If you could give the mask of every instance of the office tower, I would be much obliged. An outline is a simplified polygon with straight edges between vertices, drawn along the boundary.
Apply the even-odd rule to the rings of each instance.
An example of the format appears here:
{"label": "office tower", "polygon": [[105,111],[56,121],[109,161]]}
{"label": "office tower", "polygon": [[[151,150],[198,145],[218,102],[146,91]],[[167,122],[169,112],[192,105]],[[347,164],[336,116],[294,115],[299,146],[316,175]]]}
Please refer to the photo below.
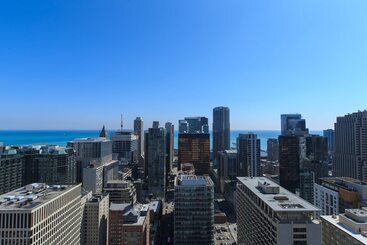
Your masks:
{"label": "office tower", "polygon": [[332,129],[328,129],[323,131],[323,136],[327,138],[328,144],[328,150],[329,154],[332,154],[334,150],[334,130]]}
{"label": "office tower", "polygon": [[109,216],[110,220],[109,227],[109,245],[145,245],[150,244],[149,240],[150,234],[150,225],[149,204],[142,205],[140,204],[136,205],[126,204],[117,204],[111,203]]}
{"label": "office tower", "polygon": [[200,133],[209,134],[209,129],[208,118],[204,117],[185,117],[184,120],[179,120],[179,133],[183,133],[194,134]]}
{"label": "office tower", "polygon": [[280,185],[286,189],[294,193],[299,192],[300,184],[300,178],[301,166],[304,159],[306,155],[306,141],[304,137],[292,136],[279,136],[279,171],[280,175],[279,177],[280,181]]}
{"label": "office tower", "polygon": [[87,167],[92,163],[96,165],[100,165],[104,163],[112,161],[112,143],[109,139],[105,138],[79,138],[81,139],[76,139],[70,142],[68,142],[68,146],[73,148],[76,152],[76,158],[78,166],[78,170],[77,177],[78,182],[82,182],[83,168]]}
{"label": "office tower", "polygon": [[314,202],[314,191],[315,175],[313,171],[303,169],[300,171],[299,180],[299,185],[300,189],[299,190],[299,196],[308,202],[313,204]]}
{"label": "office tower", "polygon": [[175,188],[174,197],[175,201],[174,220],[174,244],[177,245],[184,244],[182,245],[191,244],[214,244],[214,186],[212,181],[209,176],[186,175],[178,175],[175,180]]}
{"label": "office tower", "polygon": [[139,159],[139,139],[138,137],[133,131],[129,130],[124,130],[122,131],[118,131],[114,133],[111,134],[110,139],[112,142],[112,153],[117,156],[115,157],[119,160],[124,162],[133,163],[137,162]]}
{"label": "office tower", "polygon": [[279,244],[283,245],[306,244],[321,244],[321,227],[318,220],[313,220],[319,210],[307,202],[268,179],[263,177],[238,177],[238,181],[236,197],[237,234],[238,244],[256,245],[259,244]]}
{"label": "office tower", "polygon": [[220,193],[224,193],[224,189],[225,181],[228,180],[236,180],[236,179],[238,175],[237,173],[238,169],[238,155],[236,150],[226,150],[218,152],[218,158],[219,162],[218,167],[218,189]]}
{"label": "office tower", "polygon": [[61,244],[80,245],[80,231],[82,223],[81,185],[57,186],[49,186],[45,184],[31,184],[1,195],[0,199],[0,234],[0,244],[27,244],[31,245],[42,244]]}
{"label": "office tower", "polygon": [[97,194],[102,193],[104,187],[106,186],[107,182],[118,178],[119,172],[119,162],[117,161],[111,161],[107,163],[103,163],[102,165],[91,164],[87,167],[83,169],[83,188],[88,191],[92,191],[93,194]]}
{"label": "office tower", "polygon": [[91,197],[87,199],[84,205],[83,218],[82,220],[81,245],[104,245],[108,244],[108,239],[109,207],[109,196],[105,194],[96,194]]}
{"label": "office tower", "polygon": [[105,131],[105,127],[103,124],[103,127],[101,131],[100,132],[99,137],[104,138],[108,138],[108,134],[106,130]]}
{"label": "office tower", "polygon": [[367,208],[363,208],[361,209],[349,209],[345,210],[345,214],[325,216],[321,216],[322,232],[322,244],[327,245],[344,244],[363,245],[367,244]]}
{"label": "office tower", "polygon": [[306,145],[306,157],[302,167],[304,170],[308,170],[314,172],[315,178],[316,183],[320,177],[328,177],[328,142],[327,138],[322,136],[316,135],[305,135]]}
{"label": "office tower", "polygon": [[247,134],[240,134],[237,138],[237,143],[238,163],[239,161],[238,168],[238,176],[251,176],[253,177],[262,175],[261,171],[260,158],[260,139],[257,139],[257,135],[253,133],[249,133]]}
{"label": "office tower", "polygon": [[354,209],[362,207],[367,205],[367,183],[359,180],[354,179],[346,177],[331,177],[327,178],[321,178],[319,183],[314,183],[314,203],[321,211],[321,215],[336,215],[340,213],[344,213],[346,209]]}
{"label": "office tower", "polygon": [[111,203],[130,203],[135,204],[137,201],[137,196],[136,189],[134,185],[131,181],[121,180],[110,180],[112,181],[108,181],[104,190],[105,193],[109,194],[109,199]]}
{"label": "office tower", "polygon": [[365,181],[367,181],[367,110],[362,112],[358,112],[346,115],[343,117],[338,117],[335,124],[333,170],[333,176],[344,177],[349,177]]}
{"label": "office tower", "polygon": [[0,150],[0,194],[2,194],[18,188],[22,186],[24,171],[23,157],[19,153],[17,149],[13,149],[8,147],[3,150]]}
{"label": "office tower", "polygon": [[166,185],[166,176],[165,178],[166,170],[166,141],[165,130],[162,128],[149,128],[145,134],[145,175],[147,183],[148,189],[151,193],[158,197],[163,198],[165,197]]}
{"label": "office tower", "polygon": [[217,155],[219,151],[229,150],[230,148],[230,111],[228,107],[217,107],[213,109],[213,161],[216,166],[217,164]]}
{"label": "office tower", "polygon": [[166,152],[167,156],[166,161],[166,171],[167,177],[170,172],[171,171],[174,157],[174,126],[172,123],[168,122],[167,121],[165,125],[166,135]]}
{"label": "office tower", "polygon": [[196,174],[199,175],[210,174],[210,138],[209,134],[202,133],[200,134],[179,134],[178,139],[178,164],[180,165],[184,163],[192,163],[194,166]]}
{"label": "office tower", "polygon": [[158,129],[160,124],[159,125],[159,121],[153,121],[152,128],[157,129]]}
{"label": "office tower", "polygon": [[51,146],[28,146],[22,147],[18,150],[24,157],[24,175],[23,184],[28,184],[38,182],[43,182],[49,184],[77,184],[77,178],[78,166],[76,160],[76,156],[75,152],[72,148],[68,148],[49,145]]}
{"label": "office tower", "polygon": [[138,137],[138,152],[139,156],[143,156],[144,154],[144,128],[143,124],[144,125],[143,121],[141,117],[136,117],[136,118],[134,121],[134,132]]}
{"label": "office tower", "polygon": [[301,114],[282,114],[281,117],[281,135],[283,136],[296,135],[303,135],[308,134],[308,130],[306,127],[306,122],[304,118],[303,120]]}
{"label": "office tower", "polygon": [[268,161],[272,161],[274,162],[279,160],[279,144],[278,139],[268,139],[267,142],[267,159]]}

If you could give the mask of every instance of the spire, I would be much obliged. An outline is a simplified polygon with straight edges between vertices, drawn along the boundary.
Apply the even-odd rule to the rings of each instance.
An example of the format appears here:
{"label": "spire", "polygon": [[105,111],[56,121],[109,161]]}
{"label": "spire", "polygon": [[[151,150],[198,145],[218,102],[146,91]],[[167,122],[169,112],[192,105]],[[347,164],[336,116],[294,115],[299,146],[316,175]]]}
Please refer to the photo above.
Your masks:
{"label": "spire", "polygon": [[102,137],[107,138],[108,136],[107,131],[105,129],[105,125],[103,125],[103,127],[101,131],[100,132],[99,137]]}
{"label": "spire", "polygon": [[123,115],[121,113],[121,133],[123,130]]}

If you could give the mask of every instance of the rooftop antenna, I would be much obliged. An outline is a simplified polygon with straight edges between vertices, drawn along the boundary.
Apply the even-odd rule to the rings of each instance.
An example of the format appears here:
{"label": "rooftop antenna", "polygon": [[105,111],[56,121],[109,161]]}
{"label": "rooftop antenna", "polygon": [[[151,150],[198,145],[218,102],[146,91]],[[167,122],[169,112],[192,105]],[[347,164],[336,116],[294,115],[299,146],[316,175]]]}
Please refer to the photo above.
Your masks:
{"label": "rooftop antenna", "polygon": [[122,133],[122,129],[124,128],[123,118],[121,113],[121,131]]}

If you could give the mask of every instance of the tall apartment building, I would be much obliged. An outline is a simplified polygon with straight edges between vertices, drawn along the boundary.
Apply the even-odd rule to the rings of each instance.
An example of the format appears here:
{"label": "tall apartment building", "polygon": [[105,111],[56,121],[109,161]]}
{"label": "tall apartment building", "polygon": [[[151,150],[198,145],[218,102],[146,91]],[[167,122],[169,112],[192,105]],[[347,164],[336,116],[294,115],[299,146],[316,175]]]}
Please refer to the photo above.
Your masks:
{"label": "tall apartment building", "polygon": [[185,117],[184,120],[179,120],[179,133],[183,133],[194,134],[200,133],[209,134],[209,129],[208,118],[204,117]]}
{"label": "tall apartment building", "polygon": [[328,178],[321,178],[319,183],[314,183],[314,203],[321,211],[321,215],[336,215],[340,213],[344,213],[346,209],[355,209],[367,206],[367,183],[365,182],[347,177],[332,177]]}
{"label": "tall apartment building", "polygon": [[108,245],[108,241],[109,209],[109,196],[105,194],[96,194],[89,198],[84,205],[83,217],[82,222],[81,241],[81,245]]}
{"label": "tall apartment building", "polygon": [[349,209],[345,210],[345,214],[325,216],[321,216],[322,226],[322,245],[348,244],[359,245],[363,245],[367,244],[367,208],[363,208],[361,209]]}
{"label": "tall apartment building", "polygon": [[360,111],[355,113],[349,114],[342,117],[338,117],[335,124],[334,145],[333,172],[333,176],[344,177],[349,177],[367,182],[367,111]]}
{"label": "tall apartment building", "polygon": [[107,184],[104,189],[104,192],[109,194],[109,199],[111,203],[115,203],[120,204],[126,203],[135,204],[137,201],[137,195],[135,186],[131,181],[123,180],[112,180],[107,182]]}
{"label": "tall apartment building", "polygon": [[247,134],[240,134],[237,138],[237,142],[238,164],[238,176],[253,176],[253,177],[262,175],[261,171],[260,158],[260,139],[257,139],[257,135],[253,133],[249,133]]}
{"label": "tall apartment building", "polygon": [[167,121],[165,125],[166,135],[166,156],[167,154],[166,161],[166,176],[167,174],[167,177],[170,172],[171,171],[174,158],[174,126],[172,123],[168,122]]}
{"label": "tall apartment building", "polygon": [[238,175],[237,171],[238,169],[238,157],[237,150],[227,150],[223,151],[218,152],[218,181],[217,186],[220,193],[224,193],[224,189],[225,181],[228,180],[236,180]]}
{"label": "tall apartment building", "polygon": [[129,130],[124,130],[122,131],[117,131],[111,134],[110,140],[112,141],[112,152],[115,157],[119,160],[126,162],[131,163],[137,162],[139,159],[139,137],[133,131]]}
{"label": "tall apartment building", "polygon": [[144,123],[142,118],[140,117],[136,117],[136,118],[134,121],[134,132],[138,137],[138,152],[139,156],[143,156],[144,154]]}
{"label": "tall apartment building", "polygon": [[140,204],[136,205],[126,204],[116,204],[112,203],[110,207],[110,212],[109,219],[110,217],[109,230],[109,245],[149,245],[150,229],[150,219],[149,204],[142,205]]}
{"label": "tall apartment building", "polygon": [[175,187],[174,198],[175,202],[174,219],[174,245],[187,244],[214,244],[214,186],[212,181],[209,176],[186,175],[178,175],[175,180]]}
{"label": "tall apartment building", "polygon": [[88,167],[91,163],[97,165],[101,165],[104,163],[112,161],[112,143],[109,139],[102,137],[98,138],[85,138],[75,139],[74,141],[68,142],[68,146],[73,148],[76,152],[76,158],[78,166],[78,171],[77,178],[78,182],[82,182],[83,168]]}
{"label": "tall apartment building", "polygon": [[200,175],[209,174],[210,172],[210,135],[206,133],[201,133],[191,134],[185,133],[181,134],[181,132],[178,137],[178,161],[179,165],[186,163],[192,163],[194,166],[196,174]]}
{"label": "tall apartment building", "polygon": [[0,150],[0,194],[2,194],[18,188],[22,186],[24,171],[23,156],[19,154],[18,149],[13,149],[9,147],[5,148]]}
{"label": "tall apartment building", "polygon": [[279,244],[283,245],[306,244],[321,244],[321,229],[320,222],[314,218],[319,210],[304,200],[264,177],[239,177],[237,187],[236,200],[237,230],[238,244],[256,245],[259,244]]}
{"label": "tall apartment building", "polygon": [[307,128],[306,127],[306,122],[304,118],[303,120],[301,114],[282,114],[281,117],[281,134],[282,136],[299,135],[297,136],[308,134],[309,132]]}
{"label": "tall apartment building", "polygon": [[163,198],[165,197],[166,187],[166,141],[165,130],[162,128],[149,128],[145,134],[145,174],[149,191],[158,197]]}
{"label": "tall apartment building", "polygon": [[213,137],[213,161],[215,165],[218,165],[217,161],[218,157],[218,152],[220,151],[229,150],[230,148],[230,111],[228,107],[217,107],[213,109],[213,133],[212,131]]}
{"label": "tall apartment building", "polygon": [[279,160],[279,144],[278,139],[268,139],[267,142],[267,160],[270,161],[274,162]]}
{"label": "tall apartment building", "polygon": [[31,184],[1,195],[0,198],[0,244],[26,244],[30,245],[53,244],[61,244],[80,245],[80,230],[82,223],[81,185],[59,186],[48,186],[45,184]]}

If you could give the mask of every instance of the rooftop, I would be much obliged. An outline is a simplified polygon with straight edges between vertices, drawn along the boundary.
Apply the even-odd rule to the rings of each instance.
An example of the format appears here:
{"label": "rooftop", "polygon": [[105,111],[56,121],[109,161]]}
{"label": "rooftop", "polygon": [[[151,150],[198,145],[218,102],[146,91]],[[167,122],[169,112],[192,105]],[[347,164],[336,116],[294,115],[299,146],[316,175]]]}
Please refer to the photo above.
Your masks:
{"label": "rooftop", "polygon": [[102,137],[98,137],[94,138],[79,138],[75,139],[72,141],[70,142],[91,142],[89,143],[98,142],[109,142],[110,140],[106,138]]}
{"label": "rooftop", "polygon": [[210,177],[208,176],[188,175],[183,174],[176,177],[176,185],[185,186],[212,186],[213,184],[213,183]]}
{"label": "rooftop", "polygon": [[290,212],[305,212],[303,211],[312,212],[316,212],[320,211],[320,210],[306,201],[294,194],[283,188],[274,182],[264,177],[238,177],[238,183],[244,185],[248,188],[264,202],[274,211],[283,212],[285,211]]}
{"label": "rooftop", "polygon": [[124,225],[143,225],[146,217],[149,206],[147,205],[140,204],[132,205],[128,203],[123,204],[119,204],[111,203],[110,208],[111,211],[121,211],[123,212],[124,220]]}
{"label": "rooftop", "polygon": [[0,210],[30,210],[35,209],[50,201],[64,193],[80,185],[54,185],[50,186],[43,183],[34,183],[28,185],[4,194],[0,195]]}

